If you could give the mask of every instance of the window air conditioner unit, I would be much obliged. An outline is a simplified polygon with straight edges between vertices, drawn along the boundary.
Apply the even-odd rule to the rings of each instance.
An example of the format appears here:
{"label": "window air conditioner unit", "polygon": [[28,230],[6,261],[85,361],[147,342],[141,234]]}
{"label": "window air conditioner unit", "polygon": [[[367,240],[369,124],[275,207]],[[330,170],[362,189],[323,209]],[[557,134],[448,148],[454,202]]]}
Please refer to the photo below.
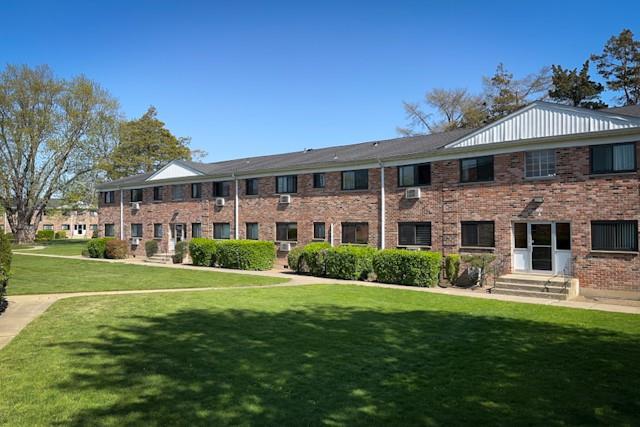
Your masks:
{"label": "window air conditioner unit", "polygon": [[131,208],[134,210],[140,210],[140,203],[138,202],[131,202]]}
{"label": "window air conditioner unit", "polygon": [[421,195],[421,191],[420,188],[415,187],[417,188],[410,188],[406,189],[405,193],[405,197],[408,199],[419,199]]}
{"label": "window air conditioner unit", "polygon": [[215,206],[217,207],[221,207],[225,206],[225,199],[221,197],[219,197],[215,199]]}
{"label": "window air conditioner unit", "polygon": [[290,204],[291,202],[291,196],[287,194],[288,195],[280,195],[279,199],[279,203],[282,204]]}
{"label": "window air conditioner unit", "polygon": [[283,252],[289,252],[291,249],[291,243],[289,242],[280,242],[279,246],[279,250]]}
{"label": "window air conditioner unit", "polygon": [[141,238],[137,237],[132,237],[131,240],[131,244],[135,246],[140,245],[141,242]]}

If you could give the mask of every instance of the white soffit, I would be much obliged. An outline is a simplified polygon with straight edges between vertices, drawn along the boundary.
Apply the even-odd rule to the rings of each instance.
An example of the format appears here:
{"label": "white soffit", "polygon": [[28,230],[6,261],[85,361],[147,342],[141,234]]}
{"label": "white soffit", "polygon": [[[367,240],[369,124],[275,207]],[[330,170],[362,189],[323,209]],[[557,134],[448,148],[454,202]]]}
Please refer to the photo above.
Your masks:
{"label": "white soffit", "polygon": [[640,127],[640,118],[615,114],[604,111],[590,110],[563,105],[538,101],[494,123],[488,125],[447,145],[447,148],[457,148],[512,141],[604,131],[636,127]]}
{"label": "white soffit", "polygon": [[172,179],[189,177],[194,176],[203,175],[197,172],[192,169],[179,164],[174,162],[168,164],[157,172],[145,180],[147,181],[151,181]]}

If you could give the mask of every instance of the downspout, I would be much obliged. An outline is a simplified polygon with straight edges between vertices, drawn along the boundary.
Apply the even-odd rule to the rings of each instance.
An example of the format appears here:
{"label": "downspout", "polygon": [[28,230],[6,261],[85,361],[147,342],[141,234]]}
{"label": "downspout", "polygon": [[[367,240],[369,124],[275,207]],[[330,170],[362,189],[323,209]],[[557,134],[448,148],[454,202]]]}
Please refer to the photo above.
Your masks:
{"label": "downspout", "polygon": [[235,176],[235,174],[234,173],[235,189],[234,214],[234,237],[237,241],[239,238],[239,199],[238,188],[239,190],[238,180]]}
{"label": "downspout", "polygon": [[121,240],[125,240],[124,227],[124,202],[123,191],[121,187],[120,189],[120,238]]}
{"label": "downspout", "polygon": [[385,172],[383,163],[379,160],[380,170],[380,226],[380,249],[385,249],[385,241],[386,219],[385,192]]}

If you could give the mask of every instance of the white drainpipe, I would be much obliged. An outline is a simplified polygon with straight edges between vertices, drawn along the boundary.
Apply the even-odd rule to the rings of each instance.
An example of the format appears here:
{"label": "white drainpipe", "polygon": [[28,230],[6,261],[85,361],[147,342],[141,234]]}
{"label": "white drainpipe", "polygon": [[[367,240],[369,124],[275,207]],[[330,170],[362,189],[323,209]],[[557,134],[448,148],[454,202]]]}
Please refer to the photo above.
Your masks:
{"label": "white drainpipe", "polygon": [[385,201],[385,178],[384,165],[380,161],[380,183],[381,181],[380,196],[381,200],[380,205],[380,228],[380,249],[385,249],[385,234],[386,222],[385,218],[386,214]]}
{"label": "white drainpipe", "polygon": [[239,198],[238,191],[239,187],[237,178],[235,178],[235,191],[234,214],[234,237],[237,241],[239,238]]}
{"label": "white drainpipe", "polygon": [[125,239],[124,228],[124,200],[123,191],[121,187],[120,192],[120,239],[123,240]]}

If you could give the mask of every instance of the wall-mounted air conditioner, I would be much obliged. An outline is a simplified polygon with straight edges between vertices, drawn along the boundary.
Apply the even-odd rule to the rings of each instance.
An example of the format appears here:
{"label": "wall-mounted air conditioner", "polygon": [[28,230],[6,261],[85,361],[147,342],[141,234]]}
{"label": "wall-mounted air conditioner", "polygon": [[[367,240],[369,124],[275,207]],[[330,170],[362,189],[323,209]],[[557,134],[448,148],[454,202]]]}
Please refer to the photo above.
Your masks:
{"label": "wall-mounted air conditioner", "polygon": [[140,210],[140,203],[138,202],[131,202],[131,209],[134,210]]}
{"label": "wall-mounted air conditioner", "polygon": [[291,202],[291,196],[287,194],[288,195],[280,195],[279,199],[279,203],[282,204],[290,204]]}
{"label": "wall-mounted air conditioner", "polygon": [[283,252],[289,252],[291,249],[291,243],[289,242],[280,242],[279,246],[279,250]]}
{"label": "wall-mounted air conditioner", "polygon": [[405,192],[405,198],[410,199],[419,199],[421,195],[421,191],[420,188],[416,187],[414,188],[407,188]]}
{"label": "wall-mounted air conditioner", "polygon": [[225,206],[225,199],[221,197],[219,197],[215,199],[215,206],[217,207],[221,207]]}
{"label": "wall-mounted air conditioner", "polygon": [[131,240],[131,244],[135,246],[136,246],[140,245],[141,241],[141,238],[137,237],[132,237]]}

